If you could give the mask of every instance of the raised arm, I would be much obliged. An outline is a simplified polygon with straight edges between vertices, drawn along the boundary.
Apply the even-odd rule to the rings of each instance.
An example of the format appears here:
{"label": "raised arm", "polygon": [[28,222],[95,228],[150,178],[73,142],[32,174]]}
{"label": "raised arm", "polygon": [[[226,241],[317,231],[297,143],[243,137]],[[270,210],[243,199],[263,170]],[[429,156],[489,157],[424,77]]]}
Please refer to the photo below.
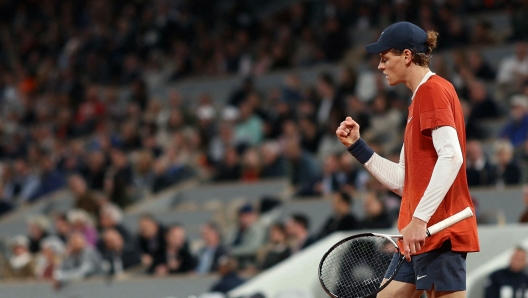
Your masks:
{"label": "raised arm", "polygon": [[359,126],[351,117],[347,117],[341,124],[336,131],[336,134],[341,142],[346,146],[348,151],[378,180],[384,185],[397,194],[401,195],[403,191],[405,172],[405,159],[404,148],[401,150],[399,163],[395,163],[384,158],[375,153],[360,137]]}

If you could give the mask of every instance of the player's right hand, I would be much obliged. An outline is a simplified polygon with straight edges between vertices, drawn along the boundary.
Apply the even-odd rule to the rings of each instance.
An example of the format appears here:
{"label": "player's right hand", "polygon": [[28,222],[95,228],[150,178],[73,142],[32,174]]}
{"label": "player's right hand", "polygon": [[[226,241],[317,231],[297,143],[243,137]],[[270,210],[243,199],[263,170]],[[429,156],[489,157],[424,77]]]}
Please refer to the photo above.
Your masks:
{"label": "player's right hand", "polygon": [[358,123],[354,121],[351,117],[346,117],[346,118],[340,125],[336,130],[336,134],[339,139],[344,146],[348,147],[350,146],[354,143],[360,138],[360,134],[359,129],[360,127]]}

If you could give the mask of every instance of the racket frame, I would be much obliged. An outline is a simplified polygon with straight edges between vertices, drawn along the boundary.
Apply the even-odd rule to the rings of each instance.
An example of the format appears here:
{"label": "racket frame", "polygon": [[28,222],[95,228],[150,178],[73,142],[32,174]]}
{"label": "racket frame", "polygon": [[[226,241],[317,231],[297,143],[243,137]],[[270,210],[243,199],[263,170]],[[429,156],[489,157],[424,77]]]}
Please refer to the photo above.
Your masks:
{"label": "racket frame", "polygon": [[392,235],[376,233],[360,233],[345,238],[341,240],[332,246],[323,256],[319,264],[318,273],[319,280],[321,285],[323,289],[330,297],[335,298],[364,298],[362,297],[341,297],[337,296],[330,291],[324,284],[321,272],[322,270],[323,264],[327,257],[331,252],[342,244],[349,241],[353,239],[360,238],[368,236],[373,236],[382,237],[386,239],[391,242],[395,249],[395,253],[398,253],[399,259],[397,266],[392,274],[385,282],[376,292],[371,294],[372,295],[378,293],[386,287],[394,278],[405,260],[405,257],[401,253],[399,248],[397,244],[392,238],[401,238],[401,235]]}

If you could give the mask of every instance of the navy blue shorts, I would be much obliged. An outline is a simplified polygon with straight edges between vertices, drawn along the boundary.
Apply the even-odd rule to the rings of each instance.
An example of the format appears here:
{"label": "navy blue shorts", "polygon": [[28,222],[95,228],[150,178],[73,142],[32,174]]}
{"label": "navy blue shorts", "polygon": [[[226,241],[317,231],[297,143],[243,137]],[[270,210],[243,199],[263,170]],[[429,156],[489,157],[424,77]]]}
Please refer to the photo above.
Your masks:
{"label": "navy blue shorts", "polygon": [[[466,259],[467,253],[451,252],[451,242],[448,239],[439,249],[417,255],[411,256],[411,262],[404,261],[400,269],[396,274],[394,280],[406,283],[416,284],[416,290],[430,290],[434,287],[435,291],[447,291],[449,292],[466,290]],[[399,260],[399,254],[396,252],[386,273],[392,273],[397,265]],[[391,276],[385,276],[386,279]]]}

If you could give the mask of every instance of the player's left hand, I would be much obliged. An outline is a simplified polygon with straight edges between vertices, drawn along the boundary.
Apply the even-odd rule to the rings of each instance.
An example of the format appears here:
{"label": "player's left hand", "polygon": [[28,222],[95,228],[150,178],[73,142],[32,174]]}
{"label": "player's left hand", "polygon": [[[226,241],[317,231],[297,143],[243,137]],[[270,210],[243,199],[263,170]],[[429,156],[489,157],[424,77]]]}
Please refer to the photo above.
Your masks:
{"label": "player's left hand", "polygon": [[427,223],[424,221],[415,217],[411,221],[401,232],[403,239],[403,245],[404,249],[403,253],[407,261],[411,261],[411,256],[419,252],[425,243],[426,234],[427,228]]}

